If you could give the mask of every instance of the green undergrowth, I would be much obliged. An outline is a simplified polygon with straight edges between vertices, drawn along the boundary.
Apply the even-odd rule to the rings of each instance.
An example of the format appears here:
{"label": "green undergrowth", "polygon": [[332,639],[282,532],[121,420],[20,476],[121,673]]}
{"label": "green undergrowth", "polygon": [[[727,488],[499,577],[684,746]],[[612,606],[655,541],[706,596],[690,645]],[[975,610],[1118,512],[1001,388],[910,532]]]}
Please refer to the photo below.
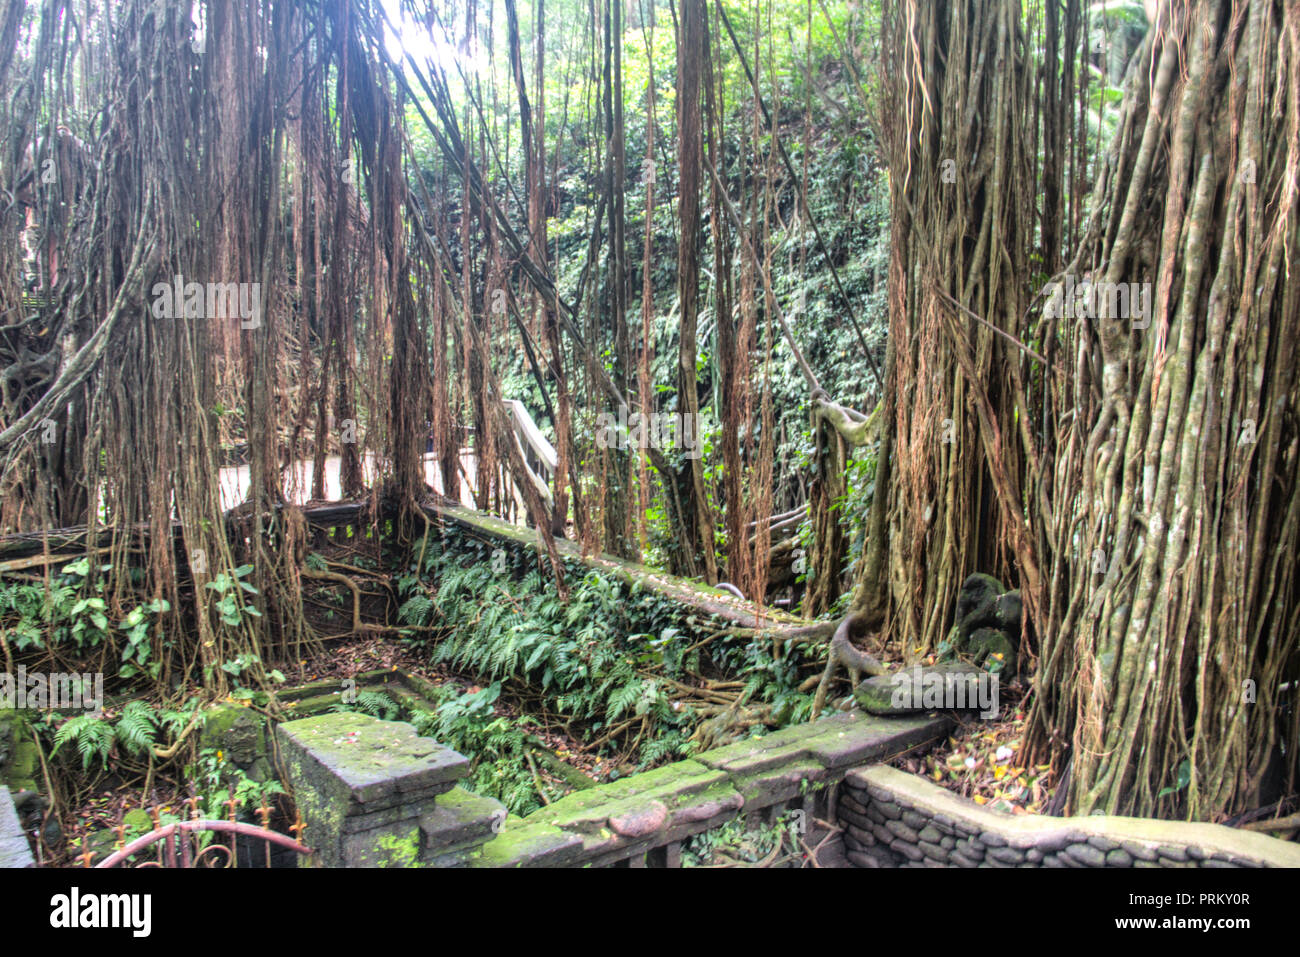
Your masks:
{"label": "green undergrowth", "polygon": [[497,682],[476,692],[462,693],[456,685],[450,683],[429,688],[431,710],[403,706],[381,691],[359,691],[353,701],[336,705],[335,710],[366,713],[383,720],[408,720],[419,732],[471,758],[470,777],[462,784],[473,793],[499,800],[513,813],[523,815],[542,807],[542,793],[549,799],[563,795],[564,789],[544,780],[529,759],[539,746],[531,733],[538,721],[526,715],[516,718],[497,714],[494,706],[502,689]]}
{"label": "green undergrowth", "polygon": [[681,855],[682,867],[749,867],[778,866],[802,859],[804,852],[799,840],[803,832],[805,818],[801,811],[788,811],[769,823],[753,823],[745,817],[736,818],[716,828],[692,836],[683,842]]}
{"label": "green undergrowth", "polygon": [[[546,713],[550,728],[557,724],[593,751],[637,771],[687,757],[702,747],[697,731],[706,720],[719,728],[735,718],[736,736],[807,719],[812,696],[796,689],[807,673],[797,648],[779,648],[784,657],[773,658],[773,641],[728,633],[726,624],[616,575],[595,570],[576,560],[565,560],[570,595],[563,600],[531,547],[486,543],[451,526],[414,551],[423,555],[423,567],[412,565],[394,582],[400,599],[399,622],[423,630],[404,639],[431,661],[475,678],[484,686],[465,694],[451,684],[441,686],[432,711],[406,714],[382,693],[360,694],[350,707],[384,718],[403,717],[425,733],[472,758],[471,791],[502,800],[514,813],[525,814],[541,805],[533,734],[543,723],[525,712]],[[521,717],[500,715],[496,706],[503,692],[527,704]],[[708,679],[729,685],[725,694],[702,690]]]}
{"label": "green undergrowth", "polygon": [[[35,581],[0,579],[0,625],[13,652],[87,660],[105,655],[118,663],[118,676],[125,679],[144,674],[157,679],[164,664],[157,652],[169,653],[173,642],[156,627],[160,617],[171,608],[162,598],[137,604],[119,620],[114,621],[105,591],[112,565],[93,566],[85,557],[67,562],[47,579]],[[133,585],[143,577],[139,569],[126,569]]]}

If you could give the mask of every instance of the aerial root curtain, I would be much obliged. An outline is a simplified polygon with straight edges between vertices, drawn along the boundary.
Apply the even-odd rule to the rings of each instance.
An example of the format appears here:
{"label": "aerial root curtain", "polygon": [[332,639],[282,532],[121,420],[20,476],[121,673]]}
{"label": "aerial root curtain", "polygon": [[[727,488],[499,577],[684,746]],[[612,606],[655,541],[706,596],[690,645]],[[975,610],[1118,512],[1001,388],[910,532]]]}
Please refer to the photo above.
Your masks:
{"label": "aerial root curtain", "polygon": [[[888,411],[894,452],[888,460],[888,592],[881,600],[890,633],[909,647],[934,648],[964,574],[979,569],[1012,580],[1024,596],[1029,657],[1038,659],[1030,717],[1033,760],[1052,760],[1063,777],[1066,810],[1219,818],[1296,788],[1300,711],[1290,704],[1300,672],[1296,547],[1300,524],[1295,346],[1300,330],[1300,298],[1287,261],[1300,242],[1296,209],[1300,154],[1300,11],[1274,2],[1164,3],[1130,65],[1116,132],[1092,174],[1089,219],[1079,220],[1080,167],[1062,163],[1084,123],[1031,110],[1047,84],[1069,118],[1086,108],[1087,89],[1070,92],[1064,62],[1029,68],[1019,3],[984,0],[971,4],[886,4],[886,108],[894,210]],[[1056,31],[1077,31],[1078,4],[1046,22],[1047,48],[1075,56]],[[1058,289],[1088,283],[1103,294],[1097,308],[1061,309]],[[1055,236],[1062,248],[1042,251],[1040,239]],[[1040,137],[1051,149],[1028,151]]]}

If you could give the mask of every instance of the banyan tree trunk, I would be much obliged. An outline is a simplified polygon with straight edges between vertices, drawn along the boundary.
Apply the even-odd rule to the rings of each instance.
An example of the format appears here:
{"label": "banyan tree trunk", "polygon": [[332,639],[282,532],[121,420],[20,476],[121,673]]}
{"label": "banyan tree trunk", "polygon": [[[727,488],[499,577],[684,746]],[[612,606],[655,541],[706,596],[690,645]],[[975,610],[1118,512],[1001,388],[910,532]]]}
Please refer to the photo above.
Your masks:
{"label": "banyan tree trunk", "polygon": [[[701,84],[708,40],[706,11],[703,0],[683,0],[681,11],[678,50],[678,142],[679,182],[678,213],[680,224],[678,256],[678,296],[680,307],[679,351],[677,376],[679,413],[696,420],[700,409],[696,371],[700,260],[700,180],[702,169]],[[671,554],[674,571],[690,576],[703,575],[710,584],[717,581],[713,519],[705,486],[702,460],[698,457],[688,459],[674,476],[682,507],[677,513],[678,548]]]}
{"label": "banyan tree trunk", "polygon": [[[888,493],[888,566],[872,573],[889,577],[884,626],[908,649],[933,649],[945,634],[962,579],[977,569],[1005,578],[1036,578],[1037,559],[1020,514],[1021,455],[1016,442],[1015,404],[1005,392],[1009,364],[1020,360],[1009,341],[1024,310],[1034,232],[1037,158],[1033,154],[1036,82],[1054,82],[1049,74],[1028,69],[1020,3],[1013,0],[983,0],[973,3],[889,3],[885,11],[885,87],[882,114],[891,119],[886,132],[893,223],[889,297],[891,418],[881,431],[891,432],[892,456],[879,463],[878,495]],[[880,603],[878,582],[862,582],[856,598],[860,607]]]}
{"label": "banyan tree trunk", "polygon": [[1032,716],[1040,749],[1072,752],[1067,809],[1214,818],[1257,804],[1265,769],[1283,767],[1294,791],[1299,738],[1293,689],[1300,670],[1300,580],[1295,559],[1300,520],[1295,349],[1300,330],[1300,284],[1287,276],[1300,241],[1296,206],[1300,153],[1300,11],[1293,2],[1208,0],[1197,3],[1165,3],[1130,72],[1114,146],[1099,170],[1090,228],[1064,282],[1091,273],[1095,302],[1057,295],[1050,313],[1065,359],[1044,390],[1048,421],[1061,424],[1055,462],[1046,463],[1040,506],[1051,515],[1052,556],[1040,625],[1041,661]]}

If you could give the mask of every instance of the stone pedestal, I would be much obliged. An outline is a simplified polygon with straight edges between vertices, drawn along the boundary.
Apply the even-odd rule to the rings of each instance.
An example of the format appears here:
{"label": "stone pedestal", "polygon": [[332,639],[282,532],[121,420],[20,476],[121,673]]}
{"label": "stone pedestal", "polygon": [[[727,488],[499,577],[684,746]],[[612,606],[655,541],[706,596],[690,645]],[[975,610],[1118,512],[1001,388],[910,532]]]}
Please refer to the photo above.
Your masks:
{"label": "stone pedestal", "polygon": [[307,827],[302,840],[317,851],[313,864],[330,867],[410,866],[428,862],[443,866],[458,863],[461,856],[488,839],[505,815],[499,803],[452,788],[469,773],[469,759],[421,735],[408,723],[383,721],[364,714],[335,713],[283,723],[276,732],[296,802]]}

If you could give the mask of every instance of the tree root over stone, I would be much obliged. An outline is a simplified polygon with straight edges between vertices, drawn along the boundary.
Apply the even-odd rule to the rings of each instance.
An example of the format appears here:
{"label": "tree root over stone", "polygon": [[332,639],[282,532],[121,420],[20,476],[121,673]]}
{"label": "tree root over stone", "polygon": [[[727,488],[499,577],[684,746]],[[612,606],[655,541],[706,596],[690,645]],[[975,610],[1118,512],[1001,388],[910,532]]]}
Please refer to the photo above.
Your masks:
{"label": "tree root over stone", "polygon": [[872,656],[856,648],[852,642],[853,635],[862,633],[870,624],[870,616],[860,612],[853,612],[846,616],[837,627],[831,642],[826,665],[817,689],[811,713],[810,720],[815,720],[823,709],[832,679],[838,667],[842,665],[849,673],[855,688],[864,675],[873,676],[887,674],[886,669]]}

